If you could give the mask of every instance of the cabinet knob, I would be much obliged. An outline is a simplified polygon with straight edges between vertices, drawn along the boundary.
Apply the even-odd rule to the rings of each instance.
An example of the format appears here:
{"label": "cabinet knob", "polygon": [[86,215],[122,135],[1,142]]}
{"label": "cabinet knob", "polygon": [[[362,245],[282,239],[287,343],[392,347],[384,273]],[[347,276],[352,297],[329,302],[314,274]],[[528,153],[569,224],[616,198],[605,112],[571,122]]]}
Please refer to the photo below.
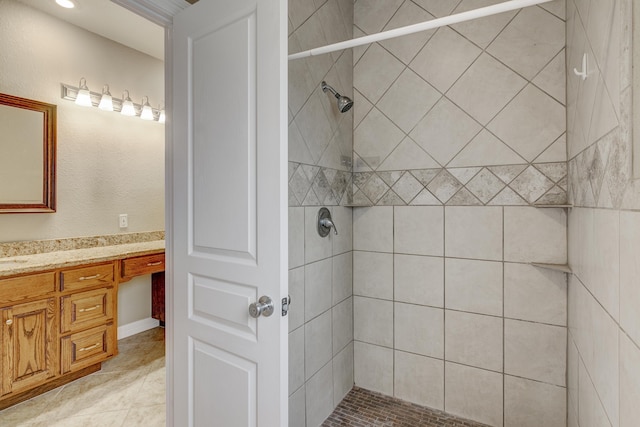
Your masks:
{"label": "cabinet knob", "polygon": [[8,325],[12,325],[13,321],[13,319],[8,319],[7,321],[6,319],[6,324]]}

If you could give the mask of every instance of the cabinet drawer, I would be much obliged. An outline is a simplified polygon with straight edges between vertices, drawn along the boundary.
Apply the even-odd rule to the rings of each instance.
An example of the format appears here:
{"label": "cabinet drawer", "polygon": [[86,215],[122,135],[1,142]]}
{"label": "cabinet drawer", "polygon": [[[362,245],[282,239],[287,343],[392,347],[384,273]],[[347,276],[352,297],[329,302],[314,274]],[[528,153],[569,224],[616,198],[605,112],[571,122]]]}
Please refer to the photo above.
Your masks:
{"label": "cabinet drawer", "polygon": [[55,272],[36,274],[9,279],[0,280],[0,304],[12,303],[23,300],[55,292]]}
{"label": "cabinet drawer", "polygon": [[113,297],[114,293],[113,288],[104,288],[96,290],[78,293],[62,297],[62,308],[61,331],[63,333],[72,332],[104,324],[113,318]]}
{"label": "cabinet drawer", "polygon": [[91,266],[68,270],[66,270],[60,273],[60,287],[61,291],[78,290],[101,285],[105,286],[109,286],[113,283],[114,277],[114,263]]}
{"label": "cabinet drawer", "polygon": [[113,323],[106,325],[94,328],[87,331],[76,333],[61,339],[61,362],[62,374],[84,368],[105,360],[114,354],[114,347],[115,329]]}
{"label": "cabinet drawer", "polygon": [[165,271],[165,256],[163,252],[162,254],[150,255],[125,259],[122,262],[121,274],[123,278],[127,278]]}

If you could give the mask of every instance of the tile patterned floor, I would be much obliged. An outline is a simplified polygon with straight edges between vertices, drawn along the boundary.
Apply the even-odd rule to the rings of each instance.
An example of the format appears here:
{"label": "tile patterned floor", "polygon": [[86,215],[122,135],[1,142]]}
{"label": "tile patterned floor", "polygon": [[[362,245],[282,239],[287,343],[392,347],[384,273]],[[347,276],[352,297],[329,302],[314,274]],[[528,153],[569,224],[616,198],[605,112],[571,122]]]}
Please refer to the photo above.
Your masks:
{"label": "tile patterned floor", "polygon": [[119,355],[104,364],[102,370],[0,412],[0,426],[5,427],[143,427],[165,427],[165,384],[164,329],[156,328],[119,341]]}
{"label": "tile patterned floor", "polygon": [[363,389],[354,387],[343,400],[327,420],[323,423],[321,427],[337,427],[341,426],[358,427],[487,427],[486,425],[452,416],[439,411],[423,407]]}

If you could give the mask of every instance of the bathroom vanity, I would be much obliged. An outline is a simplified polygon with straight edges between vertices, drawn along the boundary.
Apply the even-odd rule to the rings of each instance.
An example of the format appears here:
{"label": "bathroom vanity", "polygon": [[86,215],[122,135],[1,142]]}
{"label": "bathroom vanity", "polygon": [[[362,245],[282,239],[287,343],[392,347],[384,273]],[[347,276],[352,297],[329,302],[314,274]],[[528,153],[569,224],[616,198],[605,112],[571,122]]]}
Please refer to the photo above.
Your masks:
{"label": "bathroom vanity", "polygon": [[152,274],[156,283],[164,278],[164,241],[153,241],[7,257],[0,260],[0,410],[101,369],[101,363],[117,355],[117,299],[118,285],[136,276]]}

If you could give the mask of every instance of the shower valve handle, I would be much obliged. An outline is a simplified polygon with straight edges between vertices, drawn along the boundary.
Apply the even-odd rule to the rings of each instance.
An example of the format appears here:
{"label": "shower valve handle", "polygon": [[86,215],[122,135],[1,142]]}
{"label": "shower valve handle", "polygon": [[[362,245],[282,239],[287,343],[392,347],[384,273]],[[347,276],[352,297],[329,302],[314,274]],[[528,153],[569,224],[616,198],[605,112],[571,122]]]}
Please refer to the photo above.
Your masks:
{"label": "shower valve handle", "polygon": [[317,218],[317,231],[320,237],[324,237],[328,236],[333,227],[334,234],[338,236],[338,232],[336,226],[331,217],[331,214],[328,208],[323,207],[318,211]]}
{"label": "shower valve handle", "polygon": [[320,220],[320,224],[321,226],[329,229],[333,228],[334,232],[334,235],[338,235],[338,231],[336,226],[335,225],[332,221],[333,220],[326,218],[324,218]]}

